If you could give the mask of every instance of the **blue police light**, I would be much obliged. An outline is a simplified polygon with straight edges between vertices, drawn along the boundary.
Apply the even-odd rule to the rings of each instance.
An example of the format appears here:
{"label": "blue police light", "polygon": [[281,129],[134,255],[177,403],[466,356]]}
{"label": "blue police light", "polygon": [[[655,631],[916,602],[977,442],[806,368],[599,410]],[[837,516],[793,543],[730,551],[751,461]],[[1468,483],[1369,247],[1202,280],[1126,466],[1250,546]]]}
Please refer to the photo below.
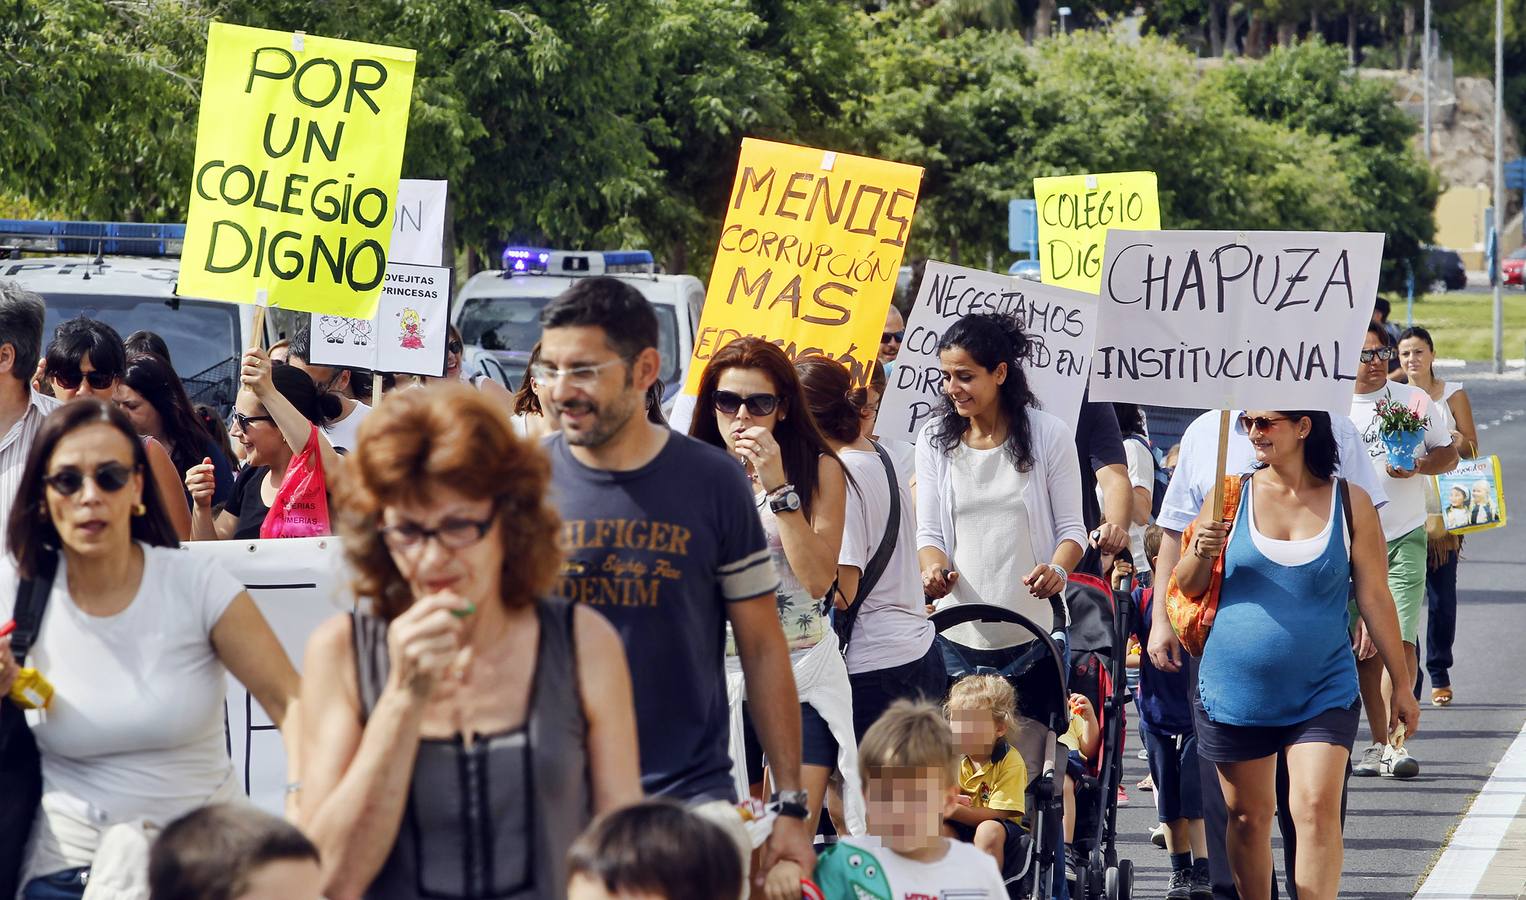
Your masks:
{"label": "blue police light", "polygon": [[503,268],[508,272],[515,273],[538,272],[545,272],[553,250],[542,248],[507,246],[502,253]]}
{"label": "blue police light", "polygon": [[103,222],[0,219],[0,246],[35,252],[149,256],[179,256],[183,245],[186,225]]}

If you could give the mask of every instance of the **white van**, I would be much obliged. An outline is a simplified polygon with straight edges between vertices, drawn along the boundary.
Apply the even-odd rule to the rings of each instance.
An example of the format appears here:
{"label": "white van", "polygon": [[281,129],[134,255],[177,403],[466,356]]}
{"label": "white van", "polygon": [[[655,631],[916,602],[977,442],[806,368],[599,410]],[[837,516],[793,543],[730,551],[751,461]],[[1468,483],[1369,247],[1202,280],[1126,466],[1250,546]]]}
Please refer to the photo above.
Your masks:
{"label": "white van", "polygon": [[451,317],[467,346],[478,346],[495,358],[511,386],[517,387],[527,367],[531,351],[540,338],[539,314],[546,304],[581,278],[603,275],[615,276],[637,288],[653,305],[657,315],[665,406],[670,406],[686,376],[704,300],[705,286],[694,276],[657,274],[649,251],[569,251],[510,246],[503,253],[504,269],[482,272],[470,278],[456,296]]}
{"label": "white van", "polygon": [[58,323],[80,315],[103,320],[125,337],[138,330],[150,330],[163,337],[193,404],[208,404],[226,415],[237,393],[239,361],[253,323],[253,306],[181,297],[175,295],[183,225],[0,220],[0,280],[12,280],[43,296],[46,306],[44,351]]}

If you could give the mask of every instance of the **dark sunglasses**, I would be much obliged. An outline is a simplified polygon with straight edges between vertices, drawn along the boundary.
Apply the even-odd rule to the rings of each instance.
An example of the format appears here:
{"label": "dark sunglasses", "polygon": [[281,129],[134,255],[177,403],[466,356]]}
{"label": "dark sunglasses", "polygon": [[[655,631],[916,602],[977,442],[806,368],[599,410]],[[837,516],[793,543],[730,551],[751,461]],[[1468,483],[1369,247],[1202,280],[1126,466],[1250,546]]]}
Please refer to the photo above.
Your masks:
{"label": "dark sunglasses", "polygon": [[1367,349],[1360,350],[1359,359],[1361,363],[1366,364],[1373,362],[1375,359],[1385,361],[1391,361],[1395,356],[1395,351],[1391,348],[1383,347],[1385,348]]}
{"label": "dark sunglasses", "polygon": [[134,469],[117,462],[107,462],[97,467],[93,475],[87,474],[74,467],[67,467],[44,477],[43,481],[61,495],[70,496],[80,491],[87,479],[93,480],[102,491],[113,494],[129,484]]}
{"label": "dark sunglasses", "polygon": [[1260,431],[1265,432],[1272,428],[1278,422],[1289,421],[1288,417],[1274,416],[1262,416],[1250,417],[1242,413],[1238,420],[1239,429],[1248,435],[1253,428]]}
{"label": "dark sunglasses", "polygon": [[892,341],[899,342],[903,342],[905,331],[901,331],[887,332],[882,333],[882,343],[887,343]]}
{"label": "dark sunglasses", "polygon": [[760,417],[772,414],[777,408],[779,399],[776,395],[763,393],[750,395],[745,398],[735,392],[720,390],[713,393],[713,404],[716,410],[726,415],[735,415],[744,404],[751,415]]}
{"label": "dark sunglasses", "polygon": [[447,349],[449,353],[460,355],[462,353],[464,348],[462,341],[458,340],[450,340],[447,344]]}
{"label": "dark sunglasses", "polygon": [[49,371],[48,376],[59,386],[67,390],[74,391],[79,389],[82,382],[88,382],[92,390],[103,391],[113,386],[118,377],[114,374],[98,370],[83,375],[78,369],[71,371]]}
{"label": "dark sunglasses", "polygon": [[251,424],[262,421],[273,422],[273,417],[268,415],[248,416],[238,412],[233,412],[232,417],[240,431],[246,431]]}

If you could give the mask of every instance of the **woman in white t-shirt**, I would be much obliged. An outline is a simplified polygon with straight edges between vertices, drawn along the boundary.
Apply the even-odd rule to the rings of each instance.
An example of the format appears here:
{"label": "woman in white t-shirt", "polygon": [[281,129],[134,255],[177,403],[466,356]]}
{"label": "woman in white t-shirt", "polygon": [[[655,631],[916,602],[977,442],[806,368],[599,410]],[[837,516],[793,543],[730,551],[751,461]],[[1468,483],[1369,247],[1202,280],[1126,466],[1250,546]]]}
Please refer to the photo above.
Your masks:
{"label": "woman in white t-shirt", "polygon": [[[224,741],[224,702],[227,671],[243,682],[278,727],[298,691],[298,677],[270,628],[241,583],[211,561],[194,559],[180,551],[157,491],[143,491],[147,457],[126,416],[108,404],[87,398],[65,405],[48,418],[32,447],[6,530],[14,569],[0,578],[0,621],[12,617],[20,579],[51,579],[52,589],[26,664],[46,677],[56,691],[46,711],[26,713],[41,754],[43,794],[23,875],[21,898],[82,896],[98,846],[112,830],[163,826],[207,802],[240,796]],[[18,672],[8,639],[0,639],[0,695],[8,691]]]}
{"label": "woman in white t-shirt", "polygon": [[[823,356],[810,356],[795,362],[814,419],[849,474],[841,547],[838,560],[838,589],[833,598],[836,615],[844,615],[858,594],[863,579],[887,535],[887,529],[893,529],[893,542],[886,563],[856,612],[847,639],[846,663],[852,690],[855,737],[859,739],[896,699],[941,701],[947,678],[943,660],[934,643],[935,628],[926,616],[922,587],[917,573],[915,512],[909,487],[896,470],[888,448],[882,448],[863,435],[865,390],[854,388],[850,373],[841,363]],[[890,520],[892,484],[899,500],[899,518]]]}
{"label": "woman in white t-shirt", "polygon": [[[1431,681],[1431,703],[1438,707],[1448,706],[1453,700],[1450,676],[1456,627],[1457,577],[1463,538],[1458,535],[1433,535],[1428,528],[1427,595],[1427,620],[1425,670]],[[1401,369],[1410,385],[1424,390],[1433,402],[1431,409],[1442,420],[1443,428],[1452,434],[1454,444],[1463,458],[1476,458],[1479,454],[1477,431],[1468,395],[1461,382],[1439,379],[1434,372],[1435,350],[1431,334],[1422,327],[1410,327],[1401,333],[1398,346]],[[1442,510],[1443,522],[1448,528],[1467,524],[1465,513],[1460,524],[1449,497],[1436,499]],[[1420,690],[1422,678],[1417,678],[1416,691]]]}
{"label": "woman in white t-shirt", "polygon": [[[1086,538],[1082,515],[1080,471],[1073,434],[1060,419],[1040,410],[1021,368],[1031,343],[1015,315],[979,314],[963,317],[945,332],[937,347],[943,375],[944,408],[921,432],[917,448],[918,553],[924,591],[943,606],[983,602],[1007,607],[1046,627],[1050,620],[1049,598],[1065,589],[1069,574],[1081,559]],[[971,623],[950,633],[956,641],[984,650],[1033,639],[1024,629]]]}

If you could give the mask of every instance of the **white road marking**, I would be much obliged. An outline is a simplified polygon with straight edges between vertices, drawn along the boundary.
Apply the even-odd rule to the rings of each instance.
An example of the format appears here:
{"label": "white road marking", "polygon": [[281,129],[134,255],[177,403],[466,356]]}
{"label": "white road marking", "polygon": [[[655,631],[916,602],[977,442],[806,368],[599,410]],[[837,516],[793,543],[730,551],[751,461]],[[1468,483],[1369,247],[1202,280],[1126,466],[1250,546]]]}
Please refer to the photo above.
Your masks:
{"label": "white road marking", "polygon": [[1519,813],[1526,795],[1526,727],[1522,728],[1458,826],[1440,859],[1416,894],[1413,900],[1465,900],[1472,897],[1510,826]]}

